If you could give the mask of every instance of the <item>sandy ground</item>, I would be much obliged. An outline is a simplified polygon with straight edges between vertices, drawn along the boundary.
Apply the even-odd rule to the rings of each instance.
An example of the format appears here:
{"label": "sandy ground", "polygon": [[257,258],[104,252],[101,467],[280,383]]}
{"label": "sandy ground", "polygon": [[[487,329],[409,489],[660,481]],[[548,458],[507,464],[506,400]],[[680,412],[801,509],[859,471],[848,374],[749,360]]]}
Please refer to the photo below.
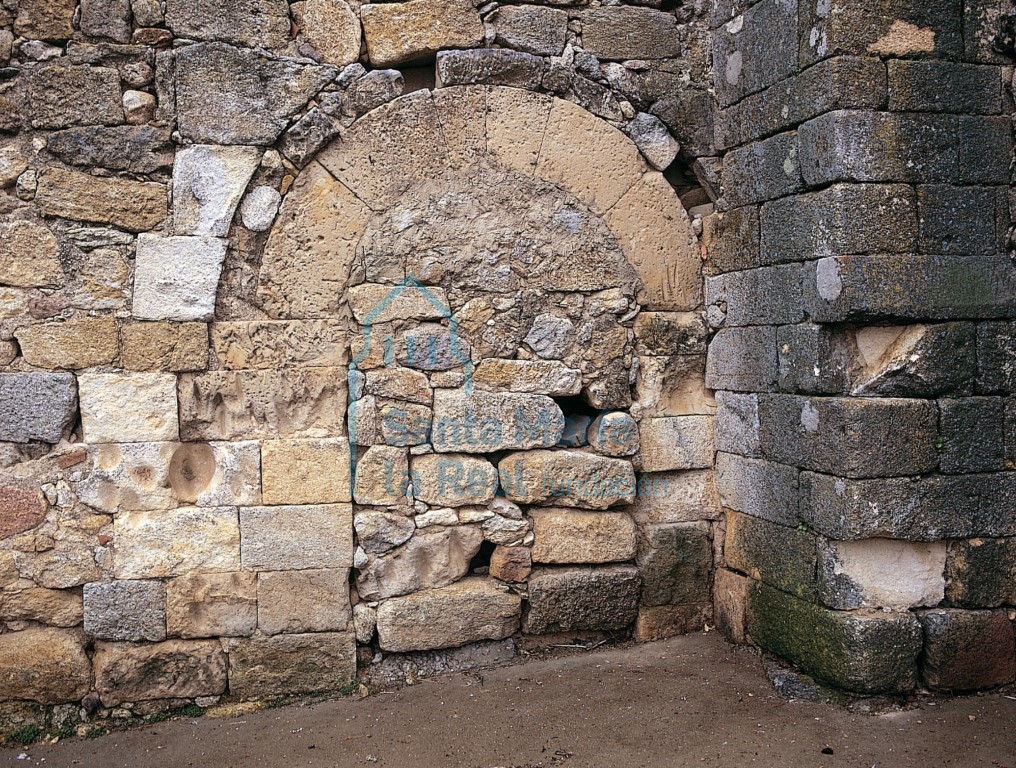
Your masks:
{"label": "sandy ground", "polygon": [[587,766],[728,766],[904,768],[908,766],[1016,766],[1016,701],[996,693],[945,700],[925,699],[914,709],[878,715],[856,714],[838,706],[786,701],[776,696],[754,651],[729,647],[714,632],[626,649],[605,649],[421,682],[396,692],[271,710],[234,718],[179,719],[91,740],[71,739],[52,745],[0,751],[0,765],[88,766],[97,768],[204,767],[381,766],[395,768],[455,767],[580,768]]}

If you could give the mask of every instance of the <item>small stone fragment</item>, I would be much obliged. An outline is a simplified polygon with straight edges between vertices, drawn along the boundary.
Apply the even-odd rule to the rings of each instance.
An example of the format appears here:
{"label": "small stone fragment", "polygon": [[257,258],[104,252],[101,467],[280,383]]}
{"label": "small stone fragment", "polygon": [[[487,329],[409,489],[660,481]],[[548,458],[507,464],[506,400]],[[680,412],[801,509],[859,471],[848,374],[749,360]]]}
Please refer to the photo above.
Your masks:
{"label": "small stone fragment", "polygon": [[154,96],[145,92],[134,90],[128,90],[123,93],[122,103],[126,121],[132,125],[141,125],[153,121],[156,108],[156,100]]}
{"label": "small stone fragment", "polygon": [[662,171],[669,167],[677,156],[680,146],[660,119],[653,115],[641,112],[624,128],[626,134],[633,140],[643,155],[655,169]]}
{"label": "small stone fragment", "polygon": [[639,451],[639,435],[638,426],[634,419],[626,413],[620,412],[612,412],[600,415],[591,423],[588,433],[588,439],[589,445],[599,452],[609,456],[631,456]]}
{"label": "small stone fragment", "polygon": [[283,198],[275,188],[267,186],[258,186],[251,190],[244,199],[240,207],[241,219],[245,227],[255,232],[264,232],[270,229],[275,219]]}

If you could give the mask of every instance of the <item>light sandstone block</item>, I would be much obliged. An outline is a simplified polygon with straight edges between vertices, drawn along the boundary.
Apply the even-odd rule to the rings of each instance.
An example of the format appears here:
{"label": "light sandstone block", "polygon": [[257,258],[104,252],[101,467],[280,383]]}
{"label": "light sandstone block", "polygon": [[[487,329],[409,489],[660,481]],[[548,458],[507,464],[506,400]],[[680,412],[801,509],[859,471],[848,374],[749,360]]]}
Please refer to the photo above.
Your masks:
{"label": "light sandstone block", "polygon": [[544,504],[569,506],[592,509],[604,509],[619,504],[630,504],[635,497],[636,483],[631,461],[571,450],[535,450],[509,454],[498,465],[501,485],[508,499],[520,504]]}
{"label": "light sandstone block", "polygon": [[234,573],[191,573],[173,579],[166,584],[166,614],[168,635],[186,638],[251,636],[257,627],[257,574],[238,572]]}
{"label": "light sandstone block", "polygon": [[628,514],[621,512],[596,512],[556,508],[534,509],[529,511],[535,537],[532,548],[532,561],[538,563],[569,564],[618,562],[634,559],[637,547],[635,523]]}
{"label": "light sandstone block", "polygon": [[214,316],[216,292],[227,247],[227,240],[211,237],[168,237],[151,234],[140,234],[137,243],[133,313],[135,317],[147,320],[210,320]]}
{"label": "light sandstone block", "polygon": [[349,444],[345,438],[333,439],[281,440],[265,441],[262,445],[262,469],[263,499],[266,504],[326,504],[351,501]]}
{"label": "light sandstone block", "polygon": [[341,569],[351,567],[353,559],[352,509],[350,504],[328,504],[324,505],[295,505],[241,508],[240,513],[240,532],[244,570],[271,571],[323,568]]}
{"label": "light sandstone block", "polygon": [[261,573],[258,577],[258,625],[262,633],[270,635],[309,632],[344,631],[352,617],[349,595],[349,569],[309,569],[296,571],[285,571]]}
{"label": "light sandstone block", "polygon": [[361,7],[361,16],[370,60],[375,67],[382,68],[425,60],[434,56],[437,51],[447,48],[470,48],[483,43],[484,29],[479,15],[472,3],[467,0],[410,0],[410,2],[370,4]]}
{"label": "light sandstone block", "polygon": [[617,204],[648,169],[638,149],[627,137],[611,125],[573,103],[555,99],[549,118],[536,173],[541,178],[559,185],[576,196],[598,214],[604,214]]}
{"label": "light sandstone block", "polygon": [[258,147],[193,145],[179,150],[176,155],[173,167],[173,220],[175,234],[215,237],[226,237],[237,206],[260,160],[261,151]]}
{"label": "light sandstone block", "polygon": [[713,418],[706,416],[683,416],[677,417],[644,419],[640,424],[641,456],[643,472],[658,472],[674,470],[707,468],[713,464],[714,451]]}
{"label": "light sandstone block", "polygon": [[521,597],[490,580],[481,578],[470,578],[449,586],[390,599],[381,604],[377,614],[377,628],[381,649],[393,652],[429,650],[459,646],[483,640],[496,640],[511,636],[518,629],[521,610]]}
{"label": "light sandstone block", "polygon": [[17,330],[15,335],[26,363],[39,368],[72,370],[113,363],[118,353],[118,341],[115,321],[112,316],[78,318],[56,323],[48,323],[26,326]]}
{"label": "light sandstone block", "polygon": [[240,533],[235,508],[183,508],[176,510],[163,510],[152,512],[121,512],[114,520],[114,574],[117,579],[145,579],[174,577],[197,570],[217,572],[240,571]]}
{"label": "light sandstone block", "polygon": [[455,507],[486,504],[492,500],[498,485],[498,473],[494,465],[484,458],[462,454],[430,454],[413,457],[411,465],[414,498],[429,504],[448,507]]}
{"label": "light sandstone block", "polygon": [[84,441],[91,443],[143,442],[177,440],[179,433],[177,406],[176,377],[171,374],[142,373],[82,374],[78,376],[78,385]]}

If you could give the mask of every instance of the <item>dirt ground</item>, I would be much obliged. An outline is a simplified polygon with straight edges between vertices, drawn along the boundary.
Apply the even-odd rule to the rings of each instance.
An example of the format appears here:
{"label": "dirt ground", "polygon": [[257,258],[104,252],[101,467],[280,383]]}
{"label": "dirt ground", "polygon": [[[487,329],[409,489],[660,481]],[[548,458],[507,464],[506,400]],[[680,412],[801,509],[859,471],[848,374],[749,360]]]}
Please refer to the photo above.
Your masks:
{"label": "dirt ground", "polygon": [[1016,766],[1016,701],[998,693],[952,699],[923,699],[915,708],[878,715],[857,714],[838,706],[787,701],[774,694],[757,653],[729,646],[713,632],[631,648],[605,649],[424,681],[395,692],[264,711],[233,718],[180,719],[91,740],[73,739],[50,745],[0,751],[0,765],[86,766],[97,768],[214,767],[380,766],[394,768],[539,768],[720,766],[905,768],[909,766]]}

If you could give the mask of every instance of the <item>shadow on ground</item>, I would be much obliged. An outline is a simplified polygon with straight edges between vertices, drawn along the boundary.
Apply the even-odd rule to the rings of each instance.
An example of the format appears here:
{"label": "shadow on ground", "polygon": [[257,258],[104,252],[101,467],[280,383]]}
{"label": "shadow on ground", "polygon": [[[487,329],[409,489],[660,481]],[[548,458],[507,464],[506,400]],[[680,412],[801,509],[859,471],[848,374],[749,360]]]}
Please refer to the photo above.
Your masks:
{"label": "shadow on ground", "polygon": [[91,740],[72,739],[55,744],[0,751],[0,765],[91,766],[144,768],[198,766],[214,767],[385,766],[392,768],[536,768],[726,766],[906,768],[910,766],[1016,766],[1016,701],[998,693],[944,700],[928,699],[907,710],[867,716],[837,706],[786,701],[775,694],[756,652],[728,645],[716,634],[699,634],[637,647],[608,649],[424,681],[396,692],[258,712],[234,718],[180,719]]}

